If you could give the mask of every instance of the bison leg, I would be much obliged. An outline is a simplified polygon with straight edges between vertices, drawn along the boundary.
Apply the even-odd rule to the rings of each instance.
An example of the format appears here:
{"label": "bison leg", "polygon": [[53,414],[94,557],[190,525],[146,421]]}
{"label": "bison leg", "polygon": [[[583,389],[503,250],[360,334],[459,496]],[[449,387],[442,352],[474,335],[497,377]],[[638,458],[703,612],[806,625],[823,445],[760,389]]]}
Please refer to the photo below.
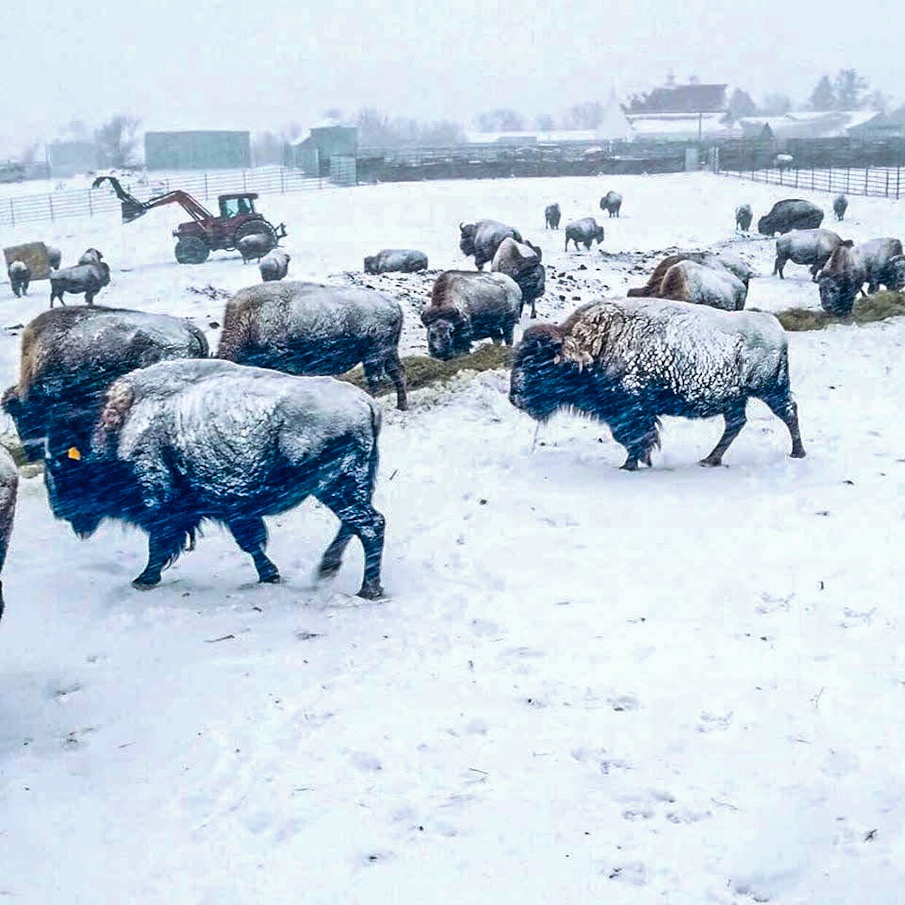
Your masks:
{"label": "bison leg", "polygon": [[722,465],[722,457],[728,448],[738,435],[746,423],[745,402],[739,406],[732,409],[724,414],[725,424],[724,433],[710,454],[698,463],[703,466],[716,467]]}
{"label": "bison leg", "polygon": [[358,536],[364,549],[365,561],[363,582],[357,596],[368,599],[380,598],[384,593],[380,583],[380,575],[384,542],[385,518],[369,503],[370,485],[367,489],[366,496],[346,484],[331,489],[321,494],[320,499],[340,519],[341,525],[339,531],[323,556],[318,572],[320,577],[327,577],[339,570],[343,553],[352,535]]}
{"label": "bison leg", "polygon": [[790,395],[785,394],[777,397],[767,397],[763,400],[777,416],[787,425],[792,441],[792,449],[790,456],[794,458],[804,458],[806,454],[801,438],[797,410],[797,405]]}
{"label": "bison leg", "polygon": [[406,372],[397,351],[386,358],[385,367],[385,371],[392,381],[395,387],[397,396],[397,409],[403,411],[407,410],[407,391]]}
{"label": "bison leg", "polygon": [[656,418],[647,415],[638,411],[627,411],[621,419],[615,424],[610,424],[611,431],[614,439],[627,450],[627,457],[620,469],[631,471],[637,470],[639,462],[645,463],[649,468],[652,464],[651,457],[652,450],[659,445],[659,437]]}
{"label": "bison leg", "polygon": [[227,520],[227,524],[231,533],[241,549],[252,556],[259,577],[259,581],[263,583],[275,583],[280,581],[280,575],[276,566],[264,553],[267,541],[267,530],[262,518],[254,516],[243,516]]}
{"label": "bison leg", "polygon": [[787,259],[782,258],[781,256],[777,256],[774,265],[773,276],[778,274],[781,279],[784,279],[783,270]]}
{"label": "bison leg", "polygon": [[150,531],[148,543],[149,548],[148,561],[143,572],[132,581],[133,588],[144,590],[154,587],[160,582],[162,570],[170,563],[177,558],[182,549],[185,533],[165,530]]}

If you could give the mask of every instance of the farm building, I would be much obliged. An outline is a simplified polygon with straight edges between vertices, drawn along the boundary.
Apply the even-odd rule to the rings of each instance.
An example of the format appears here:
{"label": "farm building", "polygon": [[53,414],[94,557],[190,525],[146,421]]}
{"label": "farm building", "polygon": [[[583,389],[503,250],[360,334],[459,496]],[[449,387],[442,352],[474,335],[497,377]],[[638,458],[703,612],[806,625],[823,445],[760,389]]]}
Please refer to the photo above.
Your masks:
{"label": "farm building", "polygon": [[250,131],[208,131],[146,132],[145,137],[145,163],[148,170],[185,170],[243,169],[251,167],[251,150]]}
{"label": "farm building", "polygon": [[309,136],[291,145],[293,165],[310,175],[326,176],[330,175],[330,160],[334,157],[356,158],[358,151],[358,130],[356,126],[343,125],[333,120],[328,120],[311,128]]}
{"label": "farm building", "polygon": [[658,140],[691,142],[731,137],[733,133],[728,124],[727,84],[689,84],[659,87],[643,96],[633,98],[626,110],[626,116],[636,138]]}

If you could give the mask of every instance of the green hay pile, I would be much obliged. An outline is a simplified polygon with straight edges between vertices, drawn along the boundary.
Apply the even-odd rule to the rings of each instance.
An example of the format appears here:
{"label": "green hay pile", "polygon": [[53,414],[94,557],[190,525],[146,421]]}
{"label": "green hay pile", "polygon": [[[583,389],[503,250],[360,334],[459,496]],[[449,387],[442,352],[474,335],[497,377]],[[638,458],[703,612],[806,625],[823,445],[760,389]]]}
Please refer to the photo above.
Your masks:
{"label": "green hay pile", "polygon": [[881,321],[898,316],[905,316],[905,292],[884,292],[857,299],[850,316],[842,318],[828,314],[822,310],[797,308],[781,311],[776,314],[785,330],[794,332],[823,329],[834,324],[850,325],[854,324],[858,325]]}
{"label": "green hay pile", "polygon": [[[484,371],[508,367],[511,362],[511,349],[505,346],[486,343],[470,354],[447,361],[442,361],[425,356],[404,356],[402,360],[406,373],[408,390],[415,390],[422,387],[447,381],[462,371]],[[362,388],[367,386],[360,366],[339,378]],[[383,395],[395,391],[390,381],[383,381],[377,395]]]}

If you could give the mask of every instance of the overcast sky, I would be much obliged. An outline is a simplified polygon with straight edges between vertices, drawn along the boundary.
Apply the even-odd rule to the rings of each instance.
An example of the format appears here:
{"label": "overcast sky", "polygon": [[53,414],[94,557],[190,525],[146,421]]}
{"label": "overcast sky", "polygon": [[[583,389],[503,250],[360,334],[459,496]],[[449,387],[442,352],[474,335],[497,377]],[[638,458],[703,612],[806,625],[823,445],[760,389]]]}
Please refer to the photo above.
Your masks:
{"label": "overcast sky", "polygon": [[440,0],[328,0],[312,8],[307,0],[136,0],[79,4],[57,0],[28,0],[7,17],[0,66],[5,103],[0,126],[0,155],[14,154],[29,140],[55,137],[61,125],[76,118],[95,126],[116,111],[137,114],[148,129],[221,128],[261,130],[294,122],[308,126],[332,106],[351,113],[366,105],[424,119],[452,118],[468,124],[477,112],[504,105],[530,115],[557,111],[583,100],[606,100],[612,87],[620,97],[661,84],[670,69],[681,83],[691,75],[744,88],[758,99],[775,90],[803,100],[821,75],[855,67],[875,86],[900,99],[901,42],[905,13],[896,4],[865,0],[842,9],[824,1],[798,0],[787,4],[717,0],[638,0],[628,3],[570,0],[485,0],[478,5]]}

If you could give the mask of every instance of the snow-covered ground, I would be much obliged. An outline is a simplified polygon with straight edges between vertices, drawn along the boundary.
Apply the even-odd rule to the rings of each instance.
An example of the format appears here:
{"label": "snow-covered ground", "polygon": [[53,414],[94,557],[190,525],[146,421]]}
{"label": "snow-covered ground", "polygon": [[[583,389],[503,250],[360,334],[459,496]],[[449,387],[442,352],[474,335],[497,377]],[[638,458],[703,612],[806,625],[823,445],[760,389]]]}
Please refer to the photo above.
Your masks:
{"label": "snow-covered ground", "polygon": [[[652,471],[621,472],[622,451],[600,425],[561,415],[540,432],[507,402],[504,371],[413,393],[410,412],[396,413],[387,396],[376,504],[388,519],[384,582],[390,597],[376,605],[355,599],[363,562],[356,543],[333,585],[313,585],[311,574],[334,531],[334,518],[315,504],[271,520],[271,554],[285,578],[280,586],[257,586],[251,562],[225,534],[213,529],[145,595],[128,586],[145,560],[145,538],[111,524],[83,543],[50,515],[41,478],[25,480],[4,579],[7,610],[0,631],[0,896],[20,903],[318,903],[750,903],[884,905],[901,902],[905,876],[905,743],[900,729],[905,691],[905,647],[899,611],[905,594],[905,323],[790,335],[791,367],[808,458],[792,461],[786,428],[759,402],[720,470],[695,465],[719,437],[723,423],[668,420]],[[748,305],[769,310],[818,302],[806,268],[789,265],[785,282],[771,276],[772,242],[734,235],[733,207],[747,200],[762,215],[783,190],[705,175],[426,183],[261,197],[260,209],[288,226],[292,277],[342,280],[380,247],[421,247],[436,268],[469,266],[458,252],[458,221],[490,216],[512,223],[543,247],[552,274],[539,316],[556,319],[585,299],[642,283],[663,249],[729,246],[755,264]],[[6,232],[3,244],[40,238],[60,246],[69,262],[87,246],[102,248],[114,269],[100,303],[194,316],[215,341],[223,303],[198,292],[208,286],[229,291],[258,280],[257,269],[224,252],[197,268],[174,264],[170,231],[180,212],[163,209],[127,226],[96,219]],[[557,200],[566,219],[600,214],[596,201],[610,187],[625,194],[622,219],[606,220],[603,251],[562,253],[563,234],[543,231],[543,205]],[[853,199],[840,233],[858,240],[903,233],[901,205],[881,199]],[[381,278],[407,301],[406,349],[425,350],[416,308],[430,284],[420,277]],[[24,301],[0,286],[3,326],[22,324],[47,307],[44,282]],[[19,330],[0,332],[2,385],[16,381]],[[830,198],[800,191],[828,209]]]}

